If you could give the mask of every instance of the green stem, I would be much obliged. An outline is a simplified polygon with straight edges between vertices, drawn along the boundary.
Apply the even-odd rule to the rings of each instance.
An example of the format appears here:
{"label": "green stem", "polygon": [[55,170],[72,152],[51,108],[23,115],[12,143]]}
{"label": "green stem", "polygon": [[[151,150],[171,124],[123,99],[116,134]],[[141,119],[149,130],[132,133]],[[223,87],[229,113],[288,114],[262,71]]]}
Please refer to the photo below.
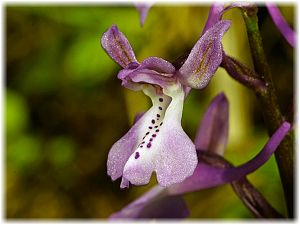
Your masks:
{"label": "green stem", "polygon": [[[255,70],[259,75],[261,79],[267,83],[267,91],[263,93],[257,93],[257,97],[262,109],[264,119],[270,135],[276,130],[285,119],[280,111],[277,97],[272,78],[271,72],[265,56],[261,37],[258,26],[257,7],[253,8],[243,9],[243,16],[246,26],[250,47]],[[278,167],[284,191],[288,213],[290,218],[294,218],[294,162],[293,157],[294,151],[293,138],[293,134],[291,131],[282,142],[275,153],[276,160]]]}

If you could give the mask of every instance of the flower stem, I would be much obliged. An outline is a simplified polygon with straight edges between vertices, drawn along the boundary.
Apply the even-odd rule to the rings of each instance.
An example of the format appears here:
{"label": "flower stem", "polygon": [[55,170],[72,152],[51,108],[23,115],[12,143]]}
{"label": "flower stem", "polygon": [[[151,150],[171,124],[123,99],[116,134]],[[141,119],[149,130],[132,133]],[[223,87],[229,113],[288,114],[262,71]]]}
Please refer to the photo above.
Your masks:
{"label": "flower stem", "polygon": [[[246,26],[250,47],[255,70],[259,75],[262,80],[266,82],[267,86],[266,92],[261,93],[257,93],[257,97],[260,104],[265,122],[270,135],[277,129],[284,120],[284,117],[280,111],[276,93],[272,79],[272,75],[268,64],[265,55],[262,42],[262,39],[258,28],[257,7],[242,9],[244,19]],[[289,218],[294,218],[294,161],[293,159],[294,155],[293,134],[291,131],[282,142],[275,153],[276,160],[278,167],[284,191]]]}

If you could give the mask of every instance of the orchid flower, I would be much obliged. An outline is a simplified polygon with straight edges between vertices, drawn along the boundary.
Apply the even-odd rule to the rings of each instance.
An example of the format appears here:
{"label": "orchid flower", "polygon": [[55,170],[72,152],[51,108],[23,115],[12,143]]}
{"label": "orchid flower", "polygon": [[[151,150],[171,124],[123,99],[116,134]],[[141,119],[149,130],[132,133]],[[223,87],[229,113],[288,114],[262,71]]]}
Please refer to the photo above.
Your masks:
{"label": "orchid flower", "polygon": [[186,86],[200,89],[206,86],[222,61],[222,54],[221,41],[224,34],[230,26],[230,22],[225,20],[217,23],[203,34],[193,48],[188,58],[179,70],[176,70],[174,66],[169,62],[163,59],[156,57],[150,57],[139,63],[136,58],[131,46],[122,32],[114,25],[103,34],[101,41],[102,46],[111,58],[124,68],[119,72],[118,77],[122,82],[123,86],[134,91],[138,91],[142,90],[152,101],[152,106],[132,127],[122,138],[113,145],[109,152],[107,164],[108,174],[113,180],[122,177],[121,188],[128,187],[130,183],[137,185],[143,185],[149,183],[152,174],[155,170],[158,182],[162,186],[169,186],[176,183],[180,183],[188,177],[192,175],[197,165],[197,157],[195,145],[190,139],[181,127],[181,120]]}
{"label": "orchid flower", "polygon": [[110,216],[111,219],[131,218],[184,218],[188,216],[189,211],[181,195],[187,193],[236,181],[239,181],[239,184],[245,184],[242,189],[237,185],[233,186],[240,196],[246,187],[247,189],[247,195],[255,195],[252,200],[253,204],[261,204],[263,209],[256,210],[247,199],[242,199],[248,208],[257,215],[261,217],[260,213],[276,215],[276,212],[256,190],[249,183],[245,182],[245,176],[254,171],[264,164],[271,156],[290,129],[290,123],[284,122],[272,136],[264,147],[255,158],[240,166],[236,167],[229,166],[225,160],[218,160],[218,165],[214,165],[209,163],[216,155],[221,159],[225,151],[228,136],[229,118],[229,113],[228,102],[224,94],[219,94],[212,102],[205,113],[196,134],[195,143],[199,160],[197,167],[193,175],[182,182],[165,188],[156,185],[139,198],[131,203],[120,211],[115,213]]}

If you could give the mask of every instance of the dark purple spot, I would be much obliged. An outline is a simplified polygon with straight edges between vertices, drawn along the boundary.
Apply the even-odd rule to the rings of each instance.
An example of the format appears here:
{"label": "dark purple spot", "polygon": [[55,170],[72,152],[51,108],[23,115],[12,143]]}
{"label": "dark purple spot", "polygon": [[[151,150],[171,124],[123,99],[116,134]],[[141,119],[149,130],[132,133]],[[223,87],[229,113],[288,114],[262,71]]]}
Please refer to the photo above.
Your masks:
{"label": "dark purple spot", "polygon": [[144,141],[140,144],[144,144],[146,142]]}
{"label": "dark purple spot", "polygon": [[155,126],[155,128],[158,128],[158,126]]}
{"label": "dark purple spot", "polygon": [[158,129],[154,132],[159,132],[159,129]]}
{"label": "dark purple spot", "polygon": [[163,102],[163,98],[159,98],[159,101],[162,102]]}
{"label": "dark purple spot", "polygon": [[153,134],[152,137],[156,137],[156,134]]}
{"label": "dark purple spot", "polygon": [[147,128],[152,129],[152,127],[150,126]]}
{"label": "dark purple spot", "polygon": [[140,148],[143,148],[143,145],[140,145]]}
{"label": "dark purple spot", "polygon": [[150,138],[149,140],[150,142],[153,141],[153,138]]}
{"label": "dark purple spot", "polygon": [[151,147],[151,143],[148,143],[147,146],[147,148],[150,148]]}
{"label": "dark purple spot", "polygon": [[154,124],[155,122],[154,118],[151,122]]}
{"label": "dark purple spot", "polygon": [[148,131],[145,136],[146,136],[150,133]]}
{"label": "dark purple spot", "polygon": [[163,123],[162,121],[160,124],[160,127]]}
{"label": "dark purple spot", "polygon": [[159,106],[159,110],[162,110],[162,108],[163,107]]}
{"label": "dark purple spot", "polygon": [[157,113],[157,117],[160,117],[159,113],[158,115]]}
{"label": "dark purple spot", "polygon": [[136,152],[135,155],[135,159],[138,159],[140,155],[139,152]]}

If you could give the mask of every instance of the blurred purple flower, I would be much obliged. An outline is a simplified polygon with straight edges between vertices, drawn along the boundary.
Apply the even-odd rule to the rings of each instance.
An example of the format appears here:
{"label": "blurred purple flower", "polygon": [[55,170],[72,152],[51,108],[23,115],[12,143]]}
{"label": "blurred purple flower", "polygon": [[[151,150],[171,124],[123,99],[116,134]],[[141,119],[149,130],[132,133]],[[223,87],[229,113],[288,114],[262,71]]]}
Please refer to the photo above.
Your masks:
{"label": "blurred purple flower", "polygon": [[123,33],[120,32],[116,26],[112,26],[108,31],[103,34],[101,41],[103,47],[111,58],[124,68],[119,72],[118,77],[122,81],[122,85],[132,90],[137,91],[142,90],[145,94],[151,98],[153,106],[142,116],[122,138],[113,145],[109,153],[107,162],[108,174],[114,180],[122,176],[121,188],[128,187],[130,183],[137,185],[143,185],[148,183],[153,171],[156,172],[158,183],[162,186],[169,186],[182,181],[193,174],[197,164],[197,158],[195,146],[183,130],[181,126],[181,121],[185,92],[185,85],[194,88],[203,88],[206,86],[220,64],[222,60],[222,55],[221,40],[224,34],[230,25],[230,21],[220,21],[213,26],[197,41],[188,58],[178,71],[172,64],[165,60],[155,57],[150,57],[139,63],[136,59],[131,46]]}
{"label": "blurred purple flower", "polygon": [[135,6],[138,12],[139,12],[140,18],[140,23],[141,27],[144,25],[146,17],[147,17],[149,9],[151,8],[154,3],[148,2],[138,2],[134,4],[136,5]]}
{"label": "blurred purple flower", "polygon": [[[193,175],[182,182],[166,188],[155,186],[139,198],[122,209],[122,210],[111,215],[110,219],[132,218],[174,218],[174,214],[178,218],[184,218],[188,216],[188,209],[183,200],[181,194],[183,194],[232,182],[243,179],[234,186],[239,195],[243,195],[243,190],[238,185],[244,184],[243,188],[248,188],[251,193],[246,193],[250,195],[254,192],[254,199],[250,199],[255,203],[260,202],[266,209],[262,209],[262,211],[272,212],[271,207],[266,203],[262,196],[256,193],[254,188],[250,184],[246,182],[244,177],[257,169],[267,161],[288,132],[290,128],[290,123],[284,122],[272,136],[264,147],[255,158],[240,166],[236,167],[228,166],[227,162],[223,160],[217,162],[224,166],[214,164],[209,162],[215,154],[223,155],[226,147],[228,132],[228,102],[224,94],[219,94],[212,102],[206,112],[199,127],[195,140],[199,162]],[[253,208],[249,199],[243,199],[252,211],[258,214],[257,209]],[[204,135],[205,129],[209,131]],[[214,123],[218,120],[218,124]]]}
{"label": "blurred purple flower", "polygon": [[272,3],[268,2],[267,1],[266,6],[268,11],[274,23],[283,36],[289,44],[293,47],[295,47],[296,41],[296,34],[286,21],[282,15],[280,11],[276,5]]}

